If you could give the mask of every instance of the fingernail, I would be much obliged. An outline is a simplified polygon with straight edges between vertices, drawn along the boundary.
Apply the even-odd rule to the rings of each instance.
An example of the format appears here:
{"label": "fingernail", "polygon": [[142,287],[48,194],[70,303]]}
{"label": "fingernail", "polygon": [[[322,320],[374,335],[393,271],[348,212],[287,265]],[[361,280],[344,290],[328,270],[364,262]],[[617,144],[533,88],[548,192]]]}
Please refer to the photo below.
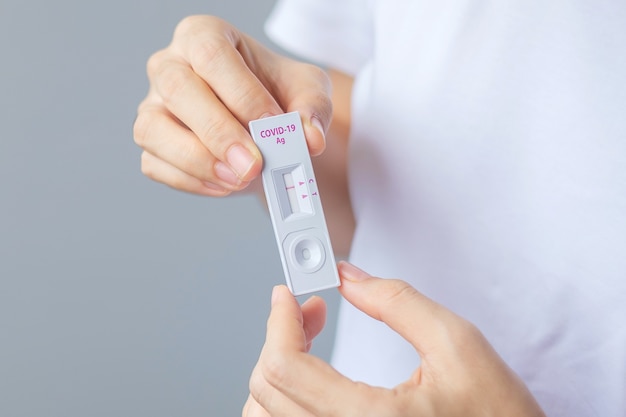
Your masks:
{"label": "fingernail", "polygon": [[214,171],[218,178],[233,187],[238,187],[241,181],[235,172],[225,164],[219,160],[214,167]]}
{"label": "fingernail", "polygon": [[325,136],[324,129],[320,120],[315,116],[314,115],[311,119],[311,125],[318,129],[324,140],[325,142]]}
{"label": "fingernail", "polygon": [[370,275],[350,263],[344,261],[340,261],[338,265],[338,270],[341,277],[345,279],[350,281],[357,282],[363,281],[371,277]]}
{"label": "fingernail", "polygon": [[280,297],[280,293],[279,286],[278,285],[273,287],[271,299],[271,306],[275,306],[274,305],[279,298]]}
{"label": "fingernail", "polygon": [[251,153],[247,149],[240,145],[233,145],[228,151],[226,157],[228,163],[235,173],[240,179],[244,179],[246,175],[250,170],[256,160]]}

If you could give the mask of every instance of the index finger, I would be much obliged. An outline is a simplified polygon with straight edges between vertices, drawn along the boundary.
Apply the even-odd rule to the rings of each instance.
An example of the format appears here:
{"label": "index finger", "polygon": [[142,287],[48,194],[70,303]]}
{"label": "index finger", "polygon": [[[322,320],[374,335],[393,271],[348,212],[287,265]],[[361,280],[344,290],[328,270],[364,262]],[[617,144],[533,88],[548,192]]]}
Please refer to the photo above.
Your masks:
{"label": "index finger", "polygon": [[316,66],[295,61],[277,54],[221,19],[210,16],[196,16],[184,20],[178,27],[173,46],[194,71],[209,85],[213,93],[242,125],[246,126],[249,121],[272,115],[277,115],[287,111],[300,111],[311,155],[319,155],[325,148],[325,132],[330,123],[332,115],[331,88],[330,81],[326,72]]}
{"label": "index finger", "polygon": [[463,341],[466,332],[475,330],[468,322],[424,295],[404,281],[395,279],[383,279],[372,276],[349,263],[343,261],[337,266],[342,280],[340,291],[345,298],[357,308],[372,317],[387,324],[405,339],[410,342],[423,358],[434,352],[439,352],[444,348],[452,348]]}
{"label": "index finger", "polygon": [[195,16],[183,20],[176,29],[175,40],[172,46],[190,63],[191,67],[208,85],[217,97],[244,127],[248,122],[265,116],[282,114],[283,110],[259,77],[263,72],[262,68],[271,64],[268,53],[253,40],[248,38],[227,22],[212,16]]}

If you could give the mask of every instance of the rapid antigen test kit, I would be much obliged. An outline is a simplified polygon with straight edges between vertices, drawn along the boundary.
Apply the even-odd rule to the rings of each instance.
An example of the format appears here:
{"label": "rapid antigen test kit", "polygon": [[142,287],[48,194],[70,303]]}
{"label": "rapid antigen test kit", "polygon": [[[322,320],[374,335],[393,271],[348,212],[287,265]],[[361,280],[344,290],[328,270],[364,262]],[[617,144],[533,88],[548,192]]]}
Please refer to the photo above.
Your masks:
{"label": "rapid antigen test kit", "polygon": [[256,120],[249,122],[250,132],[263,157],[262,181],[287,284],[293,295],[299,295],[339,286],[340,282],[326,224],[321,202],[299,113],[293,112]]}

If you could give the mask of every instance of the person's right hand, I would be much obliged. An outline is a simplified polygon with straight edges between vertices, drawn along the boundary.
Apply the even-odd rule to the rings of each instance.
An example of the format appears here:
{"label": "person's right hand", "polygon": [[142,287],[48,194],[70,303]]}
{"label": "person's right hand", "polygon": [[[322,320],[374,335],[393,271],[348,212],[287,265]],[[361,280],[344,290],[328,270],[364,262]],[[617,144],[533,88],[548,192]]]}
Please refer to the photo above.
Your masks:
{"label": "person's right hand", "polygon": [[261,155],[248,133],[247,124],[251,120],[296,110],[300,112],[310,153],[317,156],[325,147],[324,133],[329,126],[332,110],[330,95],[330,83],[325,72],[318,67],[289,59],[271,51],[223,20],[209,16],[193,16],[180,21],[169,47],[155,53],[148,61],[147,69],[150,82],[148,95],[139,106],[134,128],[134,140],[142,149],[142,171],[146,176],[180,190],[208,196],[223,196],[244,188],[259,175],[262,165]]}

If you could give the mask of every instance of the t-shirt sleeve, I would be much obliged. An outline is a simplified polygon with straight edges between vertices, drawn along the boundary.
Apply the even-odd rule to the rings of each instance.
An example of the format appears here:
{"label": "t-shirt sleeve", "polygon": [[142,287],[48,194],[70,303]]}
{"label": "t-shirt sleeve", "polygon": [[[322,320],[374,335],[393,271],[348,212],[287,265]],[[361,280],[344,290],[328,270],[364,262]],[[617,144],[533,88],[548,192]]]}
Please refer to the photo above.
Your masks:
{"label": "t-shirt sleeve", "polygon": [[370,57],[372,49],[373,30],[369,2],[365,0],[278,0],[266,23],[265,30],[270,39],[285,50],[321,65],[340,70],[354,76]]}

